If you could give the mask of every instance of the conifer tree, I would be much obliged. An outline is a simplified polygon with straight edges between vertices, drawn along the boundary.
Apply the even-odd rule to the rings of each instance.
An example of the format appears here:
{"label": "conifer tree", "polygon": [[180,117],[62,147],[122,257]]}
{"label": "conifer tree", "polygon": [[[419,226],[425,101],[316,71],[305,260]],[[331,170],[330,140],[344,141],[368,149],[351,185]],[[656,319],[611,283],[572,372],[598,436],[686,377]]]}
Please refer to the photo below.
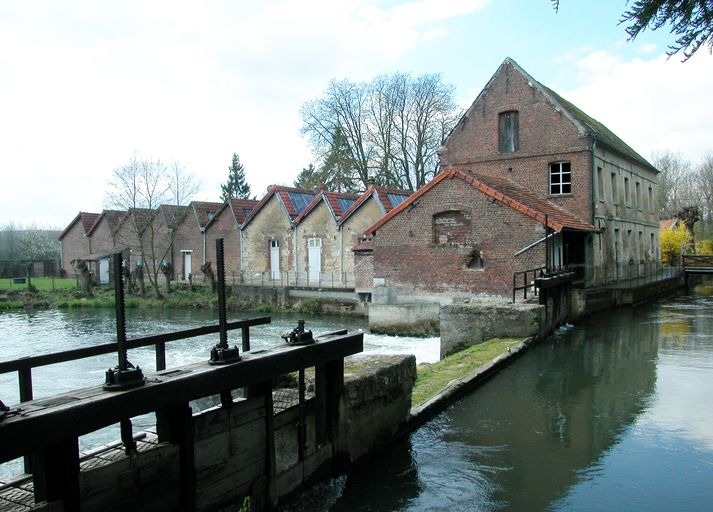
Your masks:
{"label": "conifer tree", "polygon": [[251,199],[251,193],[250,186],[246,180],[244,167],[240,160],[238,155],[235,152],[232,157],[232,162],[228,169],[229,173],[228,178],[226,183],[221,185],[221,200],[226,201],[231,198]]}

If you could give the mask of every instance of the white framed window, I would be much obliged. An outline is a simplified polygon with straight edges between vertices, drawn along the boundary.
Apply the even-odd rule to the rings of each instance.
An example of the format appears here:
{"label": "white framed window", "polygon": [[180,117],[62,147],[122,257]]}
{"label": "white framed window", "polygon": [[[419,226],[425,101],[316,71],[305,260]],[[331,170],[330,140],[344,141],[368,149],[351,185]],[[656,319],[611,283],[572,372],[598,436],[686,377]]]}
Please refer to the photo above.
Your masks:
{"label": "white framed window", "polygon": [[560,195],[571,194],[572,190],[571,162],[554,162],[549,164],[549,179],[550,195]]}

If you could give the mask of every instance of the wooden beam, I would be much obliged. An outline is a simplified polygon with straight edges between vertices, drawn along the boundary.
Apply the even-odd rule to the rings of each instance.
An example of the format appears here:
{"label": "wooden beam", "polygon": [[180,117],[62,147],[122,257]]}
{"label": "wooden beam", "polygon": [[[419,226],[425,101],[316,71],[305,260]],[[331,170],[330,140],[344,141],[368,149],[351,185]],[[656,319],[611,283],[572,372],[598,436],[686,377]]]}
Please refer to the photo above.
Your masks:
{"label": "wooden beam", "polygon": [[304,346],[281,345],[270,349],[244,353],[241,361],[227,365],[213,366],[206,361],[171,370],[146,374],[146,386],[118,391],[105,391],[99,385],[44,399],[33,400],[19,405],[23,414],[7,414],[0,422],[0,463],[43,449],[67,439],[80,436],[124,419],[167,408],[198,398],[219,393],[224,390],[252,385],[307,367],[326,364],[363,350],[363,333],[335,337]]}

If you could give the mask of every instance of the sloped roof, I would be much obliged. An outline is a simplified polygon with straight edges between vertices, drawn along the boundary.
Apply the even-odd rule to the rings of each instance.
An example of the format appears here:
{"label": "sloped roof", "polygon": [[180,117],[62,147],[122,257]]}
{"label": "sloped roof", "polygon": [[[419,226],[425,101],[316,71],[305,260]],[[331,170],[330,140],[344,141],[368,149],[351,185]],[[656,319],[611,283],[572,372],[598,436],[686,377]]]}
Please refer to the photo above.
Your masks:
{"label": "sloped roof", "polygon": [[660,230],[673,229],[677,227],[679,219],[677,218],[673,218],[671,219],[660,220],[659,225]]}
{"label": "sloped roof", "polygon": [[156,212],[155,210],[143,208],[130,208],[122,217],[115,227],[115,231],[119,230],[122,224],[126,222],[131,217],[133,216],[138,234],[142,234],[151,222]]}
{"label": "sloped roof", "polygon": [[103,220],[107,222],[110,232],[113,233],[120,222],[122,218],[127,212],[120,210],[104,210],[97,219],[93,225],[91,229],[87,234],[91,236],[101,222]]}
{"label": "sloped roof", "polygon": [[201,230],[205,229],[207,225],[218,212],[220,210],[224,203],[214,202],[192,201],[190,205],[193,209],[196,220]]}
{"label": "sloped roof", "polygon": [[547,226],[558,232],[565,230],[592,232],[599,232],[598,228],[577,218],[559,206],[535,194],[506,178],[468,174],[458,170],[452,169],[440,173],[430,182],[374,224],[365,230],[365,234],[373,234],[392,218],[412,204],[438,184],[445,180],[460,179],[466,184],[502,203],[530,217],[543,225],[547,222]]}
{"label": "sloped roof", "polygon": [[[336,223],[344,213],[345,210],[355,202],[360,196],[356,194],[350,194],[327,191],[324,190],[319,192],[294,220],[292,224],[296,225],[303,221],[305,217],[309,215],[320,202],[324,201]],[[349,206],[344,208],[345,204]]]}
{"label": "sloped roof", "polygon": [[166,204],[160,206],[159,210],[162,214],[169,229],[176,229],[182,222],[189,210],[189,206],[183,206]]}
{"label": "sloped roof", "polygon": [[446,139],[463,123],[482,96],[486,94],[495,78],[505,66],[510,65],[536,87],[552,105],[564,113],[580,130],[581,135],[589,135],[599,143],[622,156],[637,162],[641,165],[654,171],[659,171],[643,157],[634,150],[602,123],[592,117],[551,89],[536,80],[511,58],[507,57],[476,98],[471,106],[464,114],[451,131]]}
{"label": "sloped roof", "polygon": [[340,216],[338,224],[342,224],[364,204],[370,197],[374,197],[383,213],[386,214],[399,204],[407,199],[413,192],[411,191],[382,187],[374,185],[370,185],[367,189],[351,206],[351,207]]}
{"label": "sloped roof", "polygon": [[228,212],[232,213],[234,219],[238,225],[242,224],[255,206],[258,204],[258,200],[254,200],[235,198],[231,198],[225,202],[205,227],[209,229],[212,224],[218,221],[220,217]]}
{"label": "sloped roof", "polygon": [[229,203],[238,224],[242,224],[248,216],[257,205],[260,202],[256,200],[246,199],[230,198]]}
{"label": "sloped roof", "polygon": [[268,202],[270,198],[274,195],[282,205],[289,217],[290,222],[296,219],[315,197],[317,194],[315,191],[275,185],[271,185],[265,195],[247,216],[241,227],[241,229],[247,226],[250,222]]}
{"label": "sloped roof", "polygon": [[61,240],[68,232],[72,228],[77,221],[81,222],[84,234],[87,235],[100,215],[99,213],[83,212],[80,211],[76,217],[71,221],[58,237],[58,240]]}

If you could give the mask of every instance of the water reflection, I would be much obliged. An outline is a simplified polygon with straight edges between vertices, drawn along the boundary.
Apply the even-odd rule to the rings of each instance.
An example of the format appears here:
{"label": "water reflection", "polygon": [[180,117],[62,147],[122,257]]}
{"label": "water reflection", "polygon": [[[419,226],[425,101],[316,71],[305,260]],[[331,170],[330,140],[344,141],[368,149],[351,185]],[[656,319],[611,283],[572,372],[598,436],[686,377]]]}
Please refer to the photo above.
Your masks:
{"label": "water reflection", "polygon": [[342,510],[622,510],[680,509],[708,510],[713,500],[713,409],[709,392],[713,383],[713,300],[706,297],[681,296],[644,307],[597,315],[541,344],[479,389],[348,477],[338,499],[322,503],[321,509]]}

